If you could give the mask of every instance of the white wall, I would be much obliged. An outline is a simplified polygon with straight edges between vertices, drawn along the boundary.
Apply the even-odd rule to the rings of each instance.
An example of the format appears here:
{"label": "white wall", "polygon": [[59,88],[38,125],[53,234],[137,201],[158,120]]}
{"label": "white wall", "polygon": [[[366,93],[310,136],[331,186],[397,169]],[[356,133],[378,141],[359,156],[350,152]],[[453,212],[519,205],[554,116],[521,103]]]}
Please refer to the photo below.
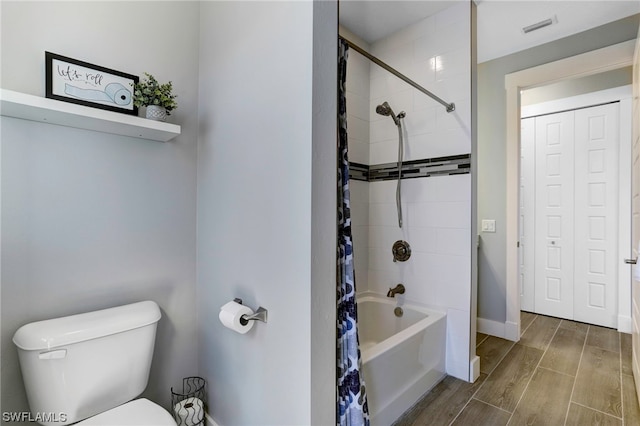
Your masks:
{"label": "white wall", "polygon": [[[367,290],[382,294],[398,283],[403,283],[408,291],[400,298],[448,312],[447,373],[465,380],[469,378],[469,355],[471,300],[471,175],[462,175],[407,179],[402,181],[403,229],[398,228],[395,197],[396,181],[388,181],[367,183],[352,181],[353,217],[358,288],[360,292]],[[470,65],[471,55],[470,10],[468,2],[461,3],[408,27],[372,45],[371,53],[445,100],[456,104],[456,111],[448,114],[444,107],[376,65],[370,66],[369,139],[369,158],[366,164],[396,163],[398,152],[398,131],[391,118],[376,114],[375,107],[387,100],[396,114],[405,110],[405,161],[471,153],[471,82]],[[412,248],[412,258],[405,263],[393,263],[391,252],[393,242],[400,239],[408,241]],[[350,52],[349,62],[363,58],[355,52]],[[368,251],[363,254],[361,239],[368,243]],[[363,263],[369,267],[366,272],[360,267]],[[347,88],[355,86],[348,79]],[[358,103],[347,103],[357,108]],[[362,212],[368,206],[368,215]]]}
{"label": "white wall", "polygon": [[[2,273],[1,277],[2,411],[26,411],[27,404],[12,336],[18,327],[29,322],[147,299],[155,300],[162,309],[151,376],[145,396],[169,408],[170,387],[179,385],[182,377],[197,374],[195,295],[196,170],[198,39],[198,2],[1,2],[2,88],[44,97],[44,50],[137,75],[149,71],[160,80],[173,80],[179,106],[170,120],[182,125],[182,135],[166,144],[4,117],[0,118],[2,159]],[[146,33],[162,28],[162,37],[149,45]]]}
{"label": "white wall", "polygon": [[[200,372],[209,382],[209,410],[218,424],[332,424],[335,387],[335,233],[327,231],[335,229],[335,87],[337,15],[334,2],[315,5],[311,2],[206,2],[201,5],[200,82],[200,137],[198,157],[198,297]],[[223,327],[218,320],[219,307],[238,296],[250,307],[264,306],[269,312],[268,324],[259,323],[244,336]],[[326,78],[315,77],[314,65],[322,63]]]}
{"label": "white wall", "polygon": [[310,305],[311,321],[311,375],[310,379],[311,395],[310,425],[325,425],[335,423],[336,393],[336,308],[336,295],[334,291],[336,282],[336,257],[337,237],[336,233],[327,231],[335,229],[337,205],[336,195],[337,179],[336,120],[338,107],[335,92],[337,77],[337,50],[336,27],[338,19],[338,3],[333,1],[314,2],[313,31],[313,111],[312,159],[311,278],[311,301]]}
{"label": "white wall", "polygon": [[528,89],[521,91],[521,98],[520,102],[522,107],[564,98],[586,94],[608,89],[632,84],[632,67],[629,66],[601,73],[559,82],[543,86]]}

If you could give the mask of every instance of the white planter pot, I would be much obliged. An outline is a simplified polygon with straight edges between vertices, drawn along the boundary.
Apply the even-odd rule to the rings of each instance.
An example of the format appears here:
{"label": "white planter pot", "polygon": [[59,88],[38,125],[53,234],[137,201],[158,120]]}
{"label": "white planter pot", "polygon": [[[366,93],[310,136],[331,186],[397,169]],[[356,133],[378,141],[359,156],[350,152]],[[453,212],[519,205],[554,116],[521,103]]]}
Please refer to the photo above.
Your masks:
{"label": "white planter pot", "polygon": [[167,114],[165,108],[160,106],[154,105],[150,105],[146,107],[146,118],[149,119],[159,121],[166,121]]}

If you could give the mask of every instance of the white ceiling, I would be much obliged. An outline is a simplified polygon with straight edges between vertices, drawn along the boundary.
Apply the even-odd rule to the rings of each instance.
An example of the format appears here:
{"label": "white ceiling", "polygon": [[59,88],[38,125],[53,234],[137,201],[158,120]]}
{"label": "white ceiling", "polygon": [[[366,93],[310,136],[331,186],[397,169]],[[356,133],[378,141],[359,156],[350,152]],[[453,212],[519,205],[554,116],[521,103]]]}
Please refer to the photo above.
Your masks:
{"label": "white ceiling", "polygon": [[339,10],[340,24],[365,41],[371,43],[388,36],[405,27],[437,13],[449,7],[453,3],[446,0],[442,1],[428,0],[421,1],[391,0],[339,0]]}
{"label": "white ceiling", "polygon": [[[567,1],[555,0],[522,1],[518,0],[476,0],[477,7],[478,55],[478,62],[484,62],[577,33],[640,12],[640,0],[573,0]],[[433,1],[429,0],[416,1],[394,0],[340,0],[340,23],[362,39],[370,43],[387,36],[404,27],[419,21],[452,5],[456,0]],[[557,18],[557,24],[524,35],[522,28],[554,16]]]}

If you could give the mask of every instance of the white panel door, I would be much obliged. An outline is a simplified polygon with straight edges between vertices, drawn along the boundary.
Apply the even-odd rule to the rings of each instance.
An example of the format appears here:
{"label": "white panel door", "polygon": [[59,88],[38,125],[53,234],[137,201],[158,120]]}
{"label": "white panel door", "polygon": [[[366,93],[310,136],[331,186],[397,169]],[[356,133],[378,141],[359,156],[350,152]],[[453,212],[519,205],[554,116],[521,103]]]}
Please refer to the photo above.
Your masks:
{"label": "white panel door", "polygon": [[519,231],[520,296],[521,300],[521,310],[533,312],[535,308],[534,299],[534,251],[535,245],[533,239],[535,234],[534,215],[525,212],[533,212],[535,201],[535,117],[521,119],[521,155],[520,204]]}
{"label": "white panel door", "polygon": [[[521,267],[521,305],[523,310],[610,327],[617,327],[618,303],[618,255],[619,103],[605,105],[546,115],[522,120],[522,155],[520,239],[524,243],[520,253]],[[533,259],[526,254],[533,251]],[[528,303],[533,296],[533,307]]]}
{"label": "white panel door", "polygon": [[535,312],[547,315],[565,318],[573,318],[573,266],[574,234],[573,229],[574,205],[574,163],[573,159],[574,121],[574,112],[566,112],[537,117],[535,123],[535,169],[536,173],[535,208]]}
{"label": "white panel door", "polygon": [[[633,95],[632,118],[633,127],[632,138],[632,243],[634,259],[638,259],[638,250],[640,246],[640,36],[636,42],[633,70]],[[636,264],[632,278],[632,321],[633,325],[632,340],[632,361],[634,378],[637,394],[640,400],[640,284],[640,265]]]}
{"label": "white panel door", "polygon": [[574,210],[575,249],[574,254],[574,320],[609,327],[616,328],[618,311],[617,303],[618,287],[617,271],[618,265],[618,180],[619,102],[575,111],[575,128],[574,151],[575,155]]}

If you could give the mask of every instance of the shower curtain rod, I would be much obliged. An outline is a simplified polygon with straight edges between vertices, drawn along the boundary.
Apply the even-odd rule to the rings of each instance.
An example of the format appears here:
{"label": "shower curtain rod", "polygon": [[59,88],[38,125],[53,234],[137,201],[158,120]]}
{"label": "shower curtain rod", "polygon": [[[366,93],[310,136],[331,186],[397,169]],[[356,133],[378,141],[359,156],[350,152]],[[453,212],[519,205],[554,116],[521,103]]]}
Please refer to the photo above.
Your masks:
{"label": "shower curtain rod", "polygon": [[343,40],[347,45],[373,62],[423,93],[430,97],[444,106],[449,113],[455,111],[455,104],[446,102],[434,94],[390,66],[369,53],[344,37],[339,36],[339,39]]}

